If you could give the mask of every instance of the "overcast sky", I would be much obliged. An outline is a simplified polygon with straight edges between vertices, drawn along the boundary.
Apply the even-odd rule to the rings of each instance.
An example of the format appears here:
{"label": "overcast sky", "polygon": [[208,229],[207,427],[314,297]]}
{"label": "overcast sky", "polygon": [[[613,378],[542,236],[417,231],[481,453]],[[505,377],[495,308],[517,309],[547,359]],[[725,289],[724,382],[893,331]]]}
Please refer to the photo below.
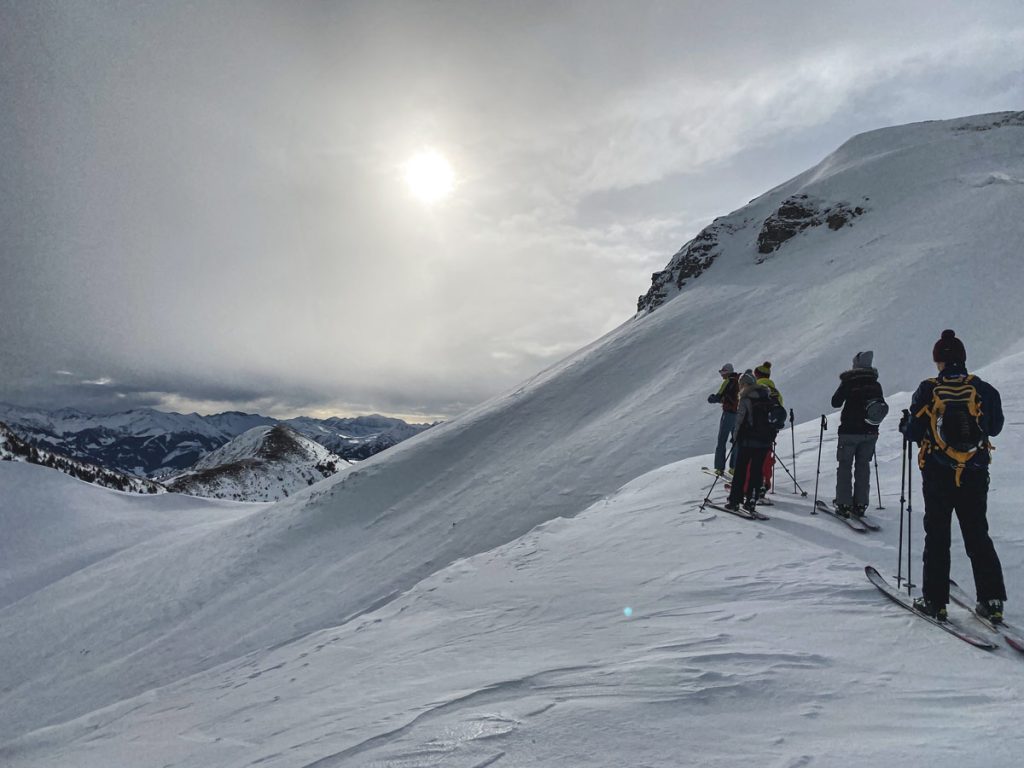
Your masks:
{"label": "overcast sky", "polygon": [[[1004,2],[534,2],[113,2],[0,0],[0,400],[25,405],[113,410],[143,405],[204,412],[241,409],[273,415],[386,413],[423,418],[446,417],[516,384],[630,318],[653,273],[705,224],[812,165],[854,133],[891,124],[1024,108],[1024,2]],[[409,156],[430,147],[449,159],[457,180],[451,197],[428,206],[411,195],[402,175]]]}

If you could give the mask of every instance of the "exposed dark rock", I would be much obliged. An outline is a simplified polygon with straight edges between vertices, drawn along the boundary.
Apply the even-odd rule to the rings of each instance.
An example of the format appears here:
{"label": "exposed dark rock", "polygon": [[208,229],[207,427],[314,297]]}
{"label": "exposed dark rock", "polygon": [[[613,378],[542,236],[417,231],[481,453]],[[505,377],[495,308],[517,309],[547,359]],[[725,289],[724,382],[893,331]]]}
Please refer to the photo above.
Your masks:
{"label": "exposed dark rock", "polygon": [[714,262],[720,252],[720,238],[723,232],[732,232],[736,229],[722,218],[716,220],[683,246],[671,259],[666,269],[652,275],[652,285],[648,292],[638,299],[638,312],[649,311],[655,309],[666,301],[671,287],[679,290],[685,285],[687,280],[698,277]]}
{"label": "exposed dark rock", "polygon": [[830,230],[838,230],[867,211],[863,206],[852,206],[845,202],[827,203],[804,194],[788,197],[774,213],[765,220],[757,239],[759,254],[768,254],[774,252],[785,242],[807,228],[826,224]]}
{"label": "exposed dark rock", "polygon": [[979,124],[966,124],[958,127],[954,130],[961,131],[985,131],[1005,127],[1024,127],[1024,111],[1019,112],[1008,113],[1000,118],[989,123]]}

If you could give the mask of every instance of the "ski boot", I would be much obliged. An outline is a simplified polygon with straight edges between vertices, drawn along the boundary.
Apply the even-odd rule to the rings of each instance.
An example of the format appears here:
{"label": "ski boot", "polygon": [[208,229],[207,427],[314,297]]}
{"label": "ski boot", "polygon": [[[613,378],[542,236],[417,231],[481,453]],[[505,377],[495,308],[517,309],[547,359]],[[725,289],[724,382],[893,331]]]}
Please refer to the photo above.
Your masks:
{"label": "ski boot", "polygon": [[866,513],[867,505],[855,504],[851,510],[851,514],[853,518],[858,519],[862,519]]}
{"label": "ski boot", "polygon": [[975,609],[979,616],[987,619],[994,624],[1000,624],[1003,620],[1003,602],[999,599],[990,599],[977,602]]}
{"label": "ski boot", "polygon": [[731,512],[740,512],[740,506],[738,502],[727,501],[723,506],[723,508]]}
{"label": "ski boot", "polygon": [[756,500],[753,496],[744,501],[742,506],[743,510],[747,512],[752,515],[757,514],[756,509]]}
{"label": "ski boot", "polygon": [[918,597],[913,602],[914,609],[941,622],[946,621],[948,617],[947,608],[943,605],[938,605],[924,597]]}
{"label": "ski boot", "polygon": [[852,509],[851,505],[847,504],[841,504],[833,500],[833,506],[836,516],[847,519],[851,517]]}

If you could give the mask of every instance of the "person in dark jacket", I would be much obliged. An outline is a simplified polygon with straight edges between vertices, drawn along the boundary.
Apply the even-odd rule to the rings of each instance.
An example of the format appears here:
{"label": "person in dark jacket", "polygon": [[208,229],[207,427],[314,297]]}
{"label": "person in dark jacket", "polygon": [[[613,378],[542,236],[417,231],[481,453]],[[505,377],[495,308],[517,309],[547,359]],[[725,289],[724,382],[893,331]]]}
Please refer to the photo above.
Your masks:
{"label": "person in dark jacket", "polygon": [[878,371],[872,367],[873,351],[866,351],[855,354],[852,368],[840,374],[840,384],[830,402],[834,408],[842,407],[838,437],[837,459],[838,469],[835,502],[836,512],[842,516],[862,517],[869,503],[871,467],[879,431],[877,423],[870,423],[866,405],[874,401],[883,400],[883,392],[878,380]]}
{"label": "person in dark jacket", "polygon": [[[1000,396],[996,388],[967,372],[965,346],[952,330],[945,330],[933,349],[933,357],[939,372],[937,377],[923,381],[914,394],[910,410],[901,422],[900,430],[909,441],[920,444],[919,464],[922,472],[922,487],[925,504],[922,597],[914,602],[918,609],[941,620],[945,619],[949,593],[951,521],[954,510],[958,518],[966,551],[970,558],[975,582],[978,612],[997,623],[1001,621],[1006,594],[1001,565],[988,531],[986,512],[991,447],[988,438],[1000,434],[1004,423]],[[973,445],[967,445],[954,432],[969,434]],[[938,418],[940,409],[935,407],[936,399],[943,403],[942,419]],[[965,402],[974,404],[969,414]]]}
{"label": "person in dark jacket", "polygon": [[[735,372],[732,363],[727,363],[719,370],[722,382],[717,392],[710,394],[707,399],[709,403],[720,403],[722,410],[716,447],[714,467],[716,472],[720,475],[724,473],[726,465],[726,443],[734,431],[739,395],[739,374]],[[735,451],[729,457],[729,468],[735,467]]]}
{"label": "person in dark jacket", "polygon": [[727,506],[734,511],[738,510],[741,503],[749,511],[754,511],[757,490],[760,486],[761,469],[774,440],[774,432],[766,420],[771,393],[768,387],[758,384],[752,372],[748,371],[739,378],[740,394],[734,437],[736,460],[736,468],[731,487]]}

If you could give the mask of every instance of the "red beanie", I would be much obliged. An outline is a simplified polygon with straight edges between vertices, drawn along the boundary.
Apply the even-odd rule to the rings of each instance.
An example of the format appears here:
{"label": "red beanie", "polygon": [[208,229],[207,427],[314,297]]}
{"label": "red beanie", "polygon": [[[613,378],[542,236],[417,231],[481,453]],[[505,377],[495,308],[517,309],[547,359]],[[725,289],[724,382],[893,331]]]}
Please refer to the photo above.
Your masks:
{"label": "red beanie", "polygon": [[966,364],[966,353],[965,348],[961,340],[957,338],[953,330],[948,329],[943,331],[939,340],[933,347],[933,358],[934,362],[955,363]]}

